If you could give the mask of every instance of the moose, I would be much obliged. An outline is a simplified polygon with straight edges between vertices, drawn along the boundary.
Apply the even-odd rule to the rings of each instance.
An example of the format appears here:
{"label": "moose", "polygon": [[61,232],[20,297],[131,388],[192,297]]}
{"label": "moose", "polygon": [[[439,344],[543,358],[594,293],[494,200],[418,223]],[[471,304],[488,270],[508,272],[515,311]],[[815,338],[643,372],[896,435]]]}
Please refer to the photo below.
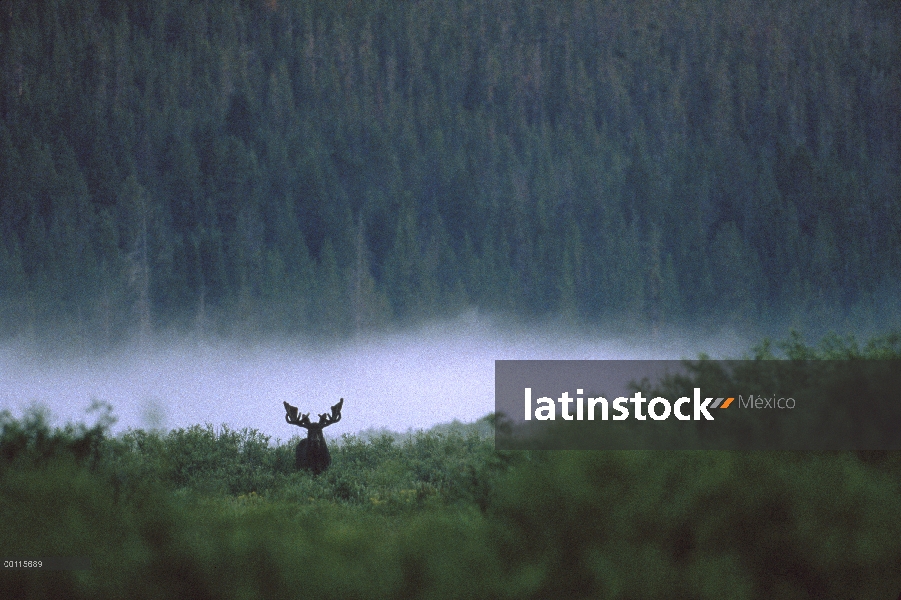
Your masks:
{"label": "moose", "polygon": [[296,469],[308,470],[317,475],[326,470],[331,463],[331,457],[322,431],[325,427],[341,420],[341,410],[344,400],[342,397],[337,404],[331,407],[331,414],[326,413],[320,414],[318,423],[310,422],[309,413],[303,414],[298,418],[298,408],[283,401],[286,412],[286,422],[307,429],[307,438],[301,441],[296,447]]}

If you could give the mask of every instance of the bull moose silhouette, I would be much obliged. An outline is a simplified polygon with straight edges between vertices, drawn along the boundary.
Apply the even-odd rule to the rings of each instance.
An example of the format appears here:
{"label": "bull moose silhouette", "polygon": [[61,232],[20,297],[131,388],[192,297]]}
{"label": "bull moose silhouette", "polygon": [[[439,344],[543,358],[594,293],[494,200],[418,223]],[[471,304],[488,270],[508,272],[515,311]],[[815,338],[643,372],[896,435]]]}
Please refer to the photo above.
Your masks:
{"label": "bull moose silhouette", "polygon": [[322,431],[325,427],[341,420],[341,410],[344,400],[342,397],[337,404],[331,407],[331,414],[325,413],[320,414],[318,423],[310,422],[309,413],[298,415],[298,408],[283,401],[286,412],[285,420],[290,424],[307,429],[307,438],[301,441],[296,447],[296,460],[295,465],[298,470],[307,470],[317,475],[326,470],[331,465],[331,457]]}

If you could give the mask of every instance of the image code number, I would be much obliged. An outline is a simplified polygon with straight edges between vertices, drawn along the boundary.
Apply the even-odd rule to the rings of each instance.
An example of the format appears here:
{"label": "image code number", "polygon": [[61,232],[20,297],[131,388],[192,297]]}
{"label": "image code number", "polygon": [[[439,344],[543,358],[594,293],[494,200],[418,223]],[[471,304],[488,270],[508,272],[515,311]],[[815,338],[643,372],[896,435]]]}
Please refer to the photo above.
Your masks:
{"label": "image code number", "polygon": [[40,557],[38,558],[18,558],[2,559],[2,568],[12,570],[35,570],[37,569],[49,571],[70,570],[87,570],[91,569],[91,559],[88,557]]}
{"label": "image code number", "polygon": [[43,560],[3,560],[3,569],[26,569],[43,568]]}

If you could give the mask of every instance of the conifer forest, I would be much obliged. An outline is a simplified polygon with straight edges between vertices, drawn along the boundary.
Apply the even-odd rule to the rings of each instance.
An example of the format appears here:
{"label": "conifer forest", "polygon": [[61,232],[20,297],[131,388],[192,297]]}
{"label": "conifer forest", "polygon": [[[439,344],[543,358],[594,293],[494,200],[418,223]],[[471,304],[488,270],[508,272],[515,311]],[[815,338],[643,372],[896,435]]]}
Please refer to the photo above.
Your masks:
{"label": "conifer forest", "polygon": [[623,320],[654,325],[747,322],[878,324],[897,321],[901,294],[901,16],[892,0],[705,2],[412,0],[284,1],[8,0],[0,12],[0,331],[7,336],[35,336],[46,330],[111,342],[136,333],[172,329],[217,333],[266,332],[336,336],[477,309],[524,319],[560,317],[579,324]]}

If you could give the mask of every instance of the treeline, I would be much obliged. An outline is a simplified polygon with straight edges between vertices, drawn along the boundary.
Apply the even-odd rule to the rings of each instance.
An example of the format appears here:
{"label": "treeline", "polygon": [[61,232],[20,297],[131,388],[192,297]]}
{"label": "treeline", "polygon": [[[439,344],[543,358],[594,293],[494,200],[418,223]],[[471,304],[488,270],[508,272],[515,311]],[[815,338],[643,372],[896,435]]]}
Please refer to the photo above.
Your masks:
{"label": "treeline", "polygon": [[897,314],[901,263],[901,20],[893,3],[868,0],[833,2],[525,2],[472,0],[163,2],[76,0],[11,1],[0,12],[0,323],[3,334],[28,335],[46,326],[108,339],[173,326],[219,331],[266,330],[338,334],[446,314],[472,306],[529,318],[556,314],[583,323],[625,318],[656,324],[713,320],[757,321],[782,316],[804,323]]}

